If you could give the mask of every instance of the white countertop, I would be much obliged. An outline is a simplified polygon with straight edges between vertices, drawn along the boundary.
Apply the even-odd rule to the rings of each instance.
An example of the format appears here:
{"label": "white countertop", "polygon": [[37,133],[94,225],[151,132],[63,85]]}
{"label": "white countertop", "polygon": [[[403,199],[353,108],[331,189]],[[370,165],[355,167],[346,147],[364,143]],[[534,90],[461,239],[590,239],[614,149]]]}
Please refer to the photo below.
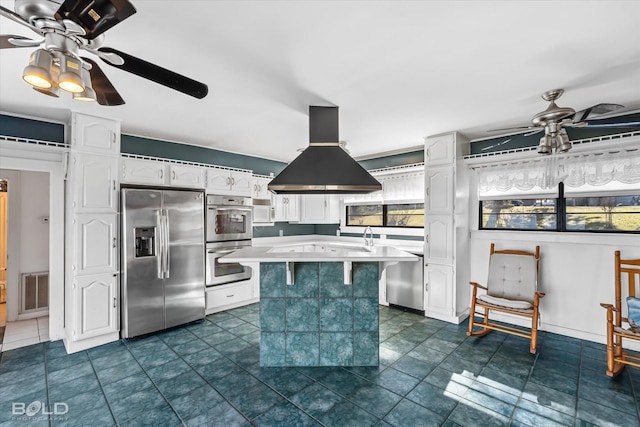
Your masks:
{"label": "white countertop", "polygon": [[[380,262],[389,261],[393,262],[406,261],[418,261],[419,257],[391,246],[375,246],[367,248],[362,245],[346,244],[338,242],[328,242],[324,239],[318,241],[308,240],[304,242],[284,244],[284,245],[249,247],[240,249],[219,259],[220,262],[236,262],[240,263],[253,262],[335,262],[341,261],[364,262]],[[310,247],[315,245],[328,247],[326,251],[303,251],[303,246]]]}

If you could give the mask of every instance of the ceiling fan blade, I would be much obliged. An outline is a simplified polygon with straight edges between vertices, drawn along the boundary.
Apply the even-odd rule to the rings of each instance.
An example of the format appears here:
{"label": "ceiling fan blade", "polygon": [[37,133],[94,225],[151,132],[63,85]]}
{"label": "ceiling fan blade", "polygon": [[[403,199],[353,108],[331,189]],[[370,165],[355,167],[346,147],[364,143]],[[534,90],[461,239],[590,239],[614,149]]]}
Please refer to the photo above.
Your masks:
{"label": "ceiling fan blade", "polygon": [[33,40],[22,36],[14,35],[0,35],[0,49],[16,48],[23,47],[34,47],[40,45],[43,41]]}
{"label": "ceiling fan blade", "polygon": [[123,105],[125,102],[95,61],[88,58],[83,57],[82,60],[87,62],[92,65],[91,69],[89,70],[93,89],[96,94],[96,100],[100,105],[111,106]]}
{"label": "ceiling fan blade", "polygon": [[114,49],[106,47],[102,47],[97,50],[103,52],[116,54],[124,60],[124,64],[120,65],[109,63],[112,66],[137,75],[155,82],[159,84],[173,89],[194,97],[200,99],[204,98],[208,92],[208,87],[204,84],[166,69],[156,65]]}
{"label": "ceiling fan blade", "polygon": [[575,122],[581,122],[591,117],[606,114],[624,107],[623,105],[607,103],[600,103],[583,110],[576,112],[571,119]]}
{"label": "ceiling fan blade", "polygon": [[640,122],[638,121],[634,121],[636,122],[614,123],[591,124],[587,123],[588,124],[584,127],[595,128],[623,128],[638,127],[640,126]]}
{"label": "ceiling fan blade", "polygon": [[66,19],[72,20],[83,28],[86,33],[86,38],[89,40],[93,39],[107,30],[134,14],[136,10],[128,0],[65,0],[55,14],[55,18],[59,20]]}
{"label": "ceiling fan blade", "polygon": [[539,127],[533,126],[520,126],[522,127],[517,127],[505,128],[488,130],[487,132],[491,132],[491,133],[495,132],[514,133],[523,133],[531,131],[535,129],[536,129],[536,133],[538,128]]}
{"label": "ceiling fan blade", "polygon": [[43,31],[39,28],[33,25],[21,16],[7,8],[0,6],[0,16],[3,16],[17,23],[27,27],[31,29],[35,32],[41,35],[44,35]]}

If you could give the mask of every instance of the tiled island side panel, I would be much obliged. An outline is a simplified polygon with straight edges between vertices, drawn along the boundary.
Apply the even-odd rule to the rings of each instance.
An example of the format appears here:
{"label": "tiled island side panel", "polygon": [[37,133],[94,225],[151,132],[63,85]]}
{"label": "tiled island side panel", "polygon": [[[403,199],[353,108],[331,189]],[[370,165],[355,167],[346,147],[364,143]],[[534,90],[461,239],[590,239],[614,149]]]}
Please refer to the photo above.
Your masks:
{"label": "tiled island side panel", "polygon": [[260,263],[260,323],[261,327],[260,366],[377,366],[379,361],[378,303],[379,262],[353,263],[352,285],[344,285],[343,262],[306,262],[294,263],[294,285],[286,285],[286,266],[284,262]]}

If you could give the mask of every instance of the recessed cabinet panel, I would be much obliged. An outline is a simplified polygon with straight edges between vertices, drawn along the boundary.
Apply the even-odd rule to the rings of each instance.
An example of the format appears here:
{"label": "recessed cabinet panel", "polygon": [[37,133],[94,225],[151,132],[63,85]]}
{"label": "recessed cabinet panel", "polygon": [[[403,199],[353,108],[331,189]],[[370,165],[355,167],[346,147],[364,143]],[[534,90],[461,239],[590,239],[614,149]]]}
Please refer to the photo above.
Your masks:
{"label": "recessed cabinet panel", "polygon": [[183,165],[173,164],[169,164],[169,174],[170,184],[174,186],[193,188],[205,188],[205,178],[204,169],[198,166]]}
{"label": "recessed cabinet panel", "polygon": [[76,254],[75,273],[79,275],[108,272],[117,270],[117,214],[78,214],[75,218],[74,228],[77,235],[75,250]]}
{"label": "recessed cabinet panel", "polygon": [[153,185],[165,185],[165,163],[152,160],[140,159],[124,158],[122,159],[121,174],[121,182],[124,183],[142,184]]}
{"label": "recessed cabinet panel", "polygon": [[445,167],[427,168],[425,175],[425,213],[453,213],[454,188],[453,184],[454,176],[454,171],[453,167]]}
{"label": "recessed cabinet panel", "polygon": [[251,197],[254,199],[270,199],[272,194],[268,189],[268,184],[271,180],[271,178],[253,177],[251,187]]}
{"label": "recessed cabinet panel", "polygon": [[81,212],[98,212],[102,211],[113,212],[117,211],[117,162],[115,158],[107,156],[84,154],[76,154],[72,156],[74,178],[72,181],[75,188],[73,197],[76,211]]}
{"label": "recessed cabinet panel", "polygon": [[450,316],[454,314],[453,299],[453,268],[449,266],[444,266],[427,263],[424,276],[425,280],[426,303],[425,310],[425,315],[428,316],[431,314],[443,316]]}
{"label": "recessed cabinet panel", "polygon": [[252,183],[253,181],[251,173],[247,172],[236,171],[232,171],[231,176],[232,187],[231,190],[233,195],[251,197]]}
{"label": "recessed cabinet panel", "polygon": [[444,215],[430,215],[426,217],[425,226],[425,261],[448,265],[453,264],[453,247],[454,243],[453,232],[453,217]]}
{"label": "recessed cabinet panel", "polygon": [[74,123],[72,131],[72,148],[82,150],[88,150],[95,153],[118,155],[120,150],[120,123],[109,119],[82,114],[74,113],[73,119]]}
{"label": "recessed cabinet panel", "polygon": [[75,305],[75,313],[76,319],[74,333],[75,340],[88,338],[118,331],[117,316],[117,276],[112,273],[99,275],[77,277],[74,281]]}
{"label": "recessed cabinet panel", "polygon": [[425,141],[425,161],[428,165],[447,164],[452,164],[455,160],[455,156],[454,133],[445,135],[427,138]]}

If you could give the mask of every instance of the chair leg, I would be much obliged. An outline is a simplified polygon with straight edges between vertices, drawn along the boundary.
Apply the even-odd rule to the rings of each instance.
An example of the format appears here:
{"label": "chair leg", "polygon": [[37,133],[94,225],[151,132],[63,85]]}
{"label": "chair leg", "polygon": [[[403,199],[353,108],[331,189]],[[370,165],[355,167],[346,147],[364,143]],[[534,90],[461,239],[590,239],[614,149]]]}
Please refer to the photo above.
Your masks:
{"label": "chair leg", "polygon": [[531,333],[530,348],[530,354],[536,354],[537,348],[538,327],[539,319],[539,314],[538,310],[539,304],[539,299],[537,295],[534,299],[534,307],[532,319]]}
{"label": "chair leg", "polygon": [[606,372],[607,376],[614,377],[620,374],[624,368],[624,364],[615,362],[616,357],[620,358],[622,355],[622,341],[621,337],[614,337],[613,310],[611,306],[607,308],[607,370]]}

